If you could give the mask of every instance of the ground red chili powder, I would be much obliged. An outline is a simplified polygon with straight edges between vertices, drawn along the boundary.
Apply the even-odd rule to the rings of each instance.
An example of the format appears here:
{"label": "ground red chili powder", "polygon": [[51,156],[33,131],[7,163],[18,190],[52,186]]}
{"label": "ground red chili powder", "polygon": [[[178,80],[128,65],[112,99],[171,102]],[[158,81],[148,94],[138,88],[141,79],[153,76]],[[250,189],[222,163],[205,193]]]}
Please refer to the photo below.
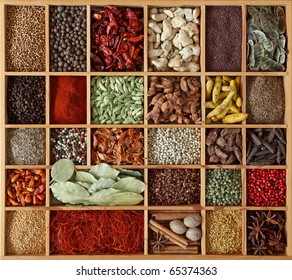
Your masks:
{"label": "ground red chili powder", "polygon": [[50,92],[51,96],[50,113],[50,123],[55,124],[82,124],[86,123],[86,77],[60,76],[50,77]]}

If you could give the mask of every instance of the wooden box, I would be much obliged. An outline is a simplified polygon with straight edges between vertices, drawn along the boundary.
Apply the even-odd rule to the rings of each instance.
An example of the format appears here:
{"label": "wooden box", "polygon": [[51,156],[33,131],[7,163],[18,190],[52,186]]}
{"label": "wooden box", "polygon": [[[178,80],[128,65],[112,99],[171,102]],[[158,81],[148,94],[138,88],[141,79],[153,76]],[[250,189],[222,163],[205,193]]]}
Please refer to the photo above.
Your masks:
{"label": "wooden box", "polygon": [[[21,1],[1,0],[0,7],[1,69],[1,93],[0,97],[1,117],[1,144],[0,179],[1,185],[0,198],[0,226],[1,231],[0,255],[1,259],[124,259],[258,259],[259,256],[247,255],[247,210],[280,210],[286,212],[286,219],[287,247],[283,255],[261,256],[261,259],[292,259],[292,190],[291,186],[292,180],[292,154],[291,150],[292,144],[291,112],[292,104],[291,92],[292,88],[292,58],[291,54],[292,44],[290,38],[292,34],[292,3],[288,0],[280,0],[276,3],[270,0],[264,1],[243,0],[239,2],[230,0],[221,1],[215,0],[196,1],[184,0],[175,1],[153,0],[146,0],[139,3],[133,0],[123,1],[114,0],[108,1],[101,0],[97,2],[89,0],[79,1],[66,1],[46,0],[42,1],[28,0]],[[84,207],[52,206],[49,188],[50,168],[50,129],[61,127],[68,127],[85,128],[87,132],[87,165],[77,167],[81,169],[88,169],[91,164],[91,129],[101,127],[130,127],[141,128],[144,132],[144,165],[136,166],[128,166],[124,168],[133,168],[143,170],[145,183],[148,181],[148,169],[175,168],[193,168],[201,170],[201,193],[200,204],[196,205],[168,206],[148,206],[148,194],[146,186],[143,204],[135,206],[108,206],[104,207],[96,206],[86,207],[91,210],[144,210],[144,250],[141,254],[125,255],[97,255],[67,256],[50,254],[50,213],[55,210],[80,210]],[[242,82],[243,112],[246,112],[246,77],[253,76],[283,76],[285,88],[285,117],[284,124],[278,125],[253,125],[244,123],[235,125],[219,124],[205,124],[205,100],[206,90],[205,86],[206,76],[215,76],[218,75],[241,76]],[[91,28],[90,12],[92,7],[107,5],[106,4],[144,8],[144,63],[142,72],[93,72],[91,68],[90,56]],[[147,21],[149,17],[149,9],[153,7],[197,7],[201,7],[200,41],[201,51],[200,60],[201,70],[197,72],[148,72],[147,45]],[[246,204],[246,170],[254,167],[246,164],[246,128],[273,128],[285,128],[287,141],[286,166],[261,166],[257,168],[274,169],[286,169],[287,191],[286,206],[278,207],[251,207]],[[248,72],[246,68],[247,61],[246,54],[246,18],[248,5],[279,5],[285,7],[287,23],[287,56],[285,72]],[[33,5],[45,7],[46,31],[46,69],[42,72],[8,72],[6,66],[5,36],[6,24],[6,9],[8,5]],[[202,99],[201,104],[203,124],[197,125],[157,125],[148,123],[146,116],[148,109],[148,100],[147,93],[149,76],[194,76],[199,77],[202,87]],[[144,123],[136,125],[101,125],[91,124],[90,91],[91,76],[113,76],[115,75],[140,76],[144,78]],[[86,5],[87,11],[87,72],[50,72],[49,43],[49,5],[61,5]],[[233,6],[241,6],[242,16],[242,63],[241,72],[234,72],[219,73],[206,71],[205,30],[206,6]],[[200,211],[203,219],[202,228],[201,253],[196,255],[188,254],[172,254],[164,255],[150,254],[148,245],[149,239],[148,224],[150,213],[155,210],[172,211]],[[148,164],[148,129],[160,127],[180,127],[201,128],[201,163],[196,165],[165,166]],[[27,75],[44,76],[46,81],[46,113],[45,124],[39,125],[20,125],[8,124],[6,102],[7,76],[23,76]],[[86,76],[87,82],[87,123],[82,125],[55,125],[50,123],[50,76],[69,75]],[[32,209],[45,211],[46,219],[46,229],[44,233],[46,237],[46,253],[42,255],[7,255],[6,250],[5,234],[6,230],[5,218],[9,211],[30,210]],[[242,210],[242,254],[234,255],[209,255],[206,251],[206,210]],[[6,175],[8,169],[19,168],[36,168],[45,168],[47,178],[46,189],[47,193],[45,206],[29,207],[19,207],[5,206],[6,200]],[[7,130],[13,128],[44,128],[46,133],[46,164],[39,166],[29,166],[7,165],[6,142]],[[241,128],[243,140],[243,160],[242,165],[210,166],[206,164],[205,147],[206,129],[215,127],[225,128],[229,127]],[[206,205],[205,200],[205,172],[207,168],[237,168],[241,170],[242,178],[242,204],[238,206],[215,207]]]}

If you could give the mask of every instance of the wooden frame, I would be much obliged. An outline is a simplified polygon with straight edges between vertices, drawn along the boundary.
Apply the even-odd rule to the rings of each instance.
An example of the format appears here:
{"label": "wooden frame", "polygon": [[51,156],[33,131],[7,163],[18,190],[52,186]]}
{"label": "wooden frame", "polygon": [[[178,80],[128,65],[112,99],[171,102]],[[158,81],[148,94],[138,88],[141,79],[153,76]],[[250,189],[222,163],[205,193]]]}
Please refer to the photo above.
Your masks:
{"label": "wooden frame", "polygon": [[[44,128],[46,132],[46,165],[36,167],[46,169],[47,178],[49,178],[50,162],[50,129],[60,127],[81,127],[87,129],[87,148],[91,147],[91,129],[105,126],[103,125],[90,125],[90,80],[91,76],[131,75],[144,77],[144,108],[147,113],[147,95],[148,77],[153,75],[162,76],[199,76],[202,84],[202,110],[203,122],[205,118],[204,102],[205,98],[205,82],[206,76],[216,76],[218,73],[205,71],[205,21],[202,22],[200,32],[201,56],[200,60],[201,71],[196,73],[164,72],[148,72],[147,45],[147,35],[144,39],[144,69],[140,72],[121,72],[117,73],[105,72],[90,72],[90,7],[106,5],[107,4],[137,6],[137,1],[133,0],[122,1],[116,0],[107,1],[103,0],[97,2],[90,0],[79,1],[73,0],[69,1],[45,0],[41,1],[33,0],[18,1],[14,0],[0,0],[0,47],[2,51],[0,55],[1,91],[0,100],[1,116],[0,145],[1,149],[0,176],[1,187],[0,194],[0,231],[1,235],[0,254],[0,259],[132,259],[258,259],[258,256],[247,255],[246,248],[246,210],[258,210],[276,209],[272,207],[246,207],[246,180],[243,175],[243,198],[241,207],[223,207],[230,210],[235,209],[242,210],[243,216],[243,246],[242,255],[206,255],[205,221],[206,211],[216,209],[216,207],[205,206],[205,168],[238,168],[242,170],[242,175],[246,174],[246,170],[253,167],[245,165],[246,148],[243,144],[243,164],[231,166],[211,166],[205,165],[205,137],[207,128],[216,127],[224,128],[230,125],[173,125],[150,125],[144,117],[144,124],[138,125],[107,125],[107,127],[134,127],[144,129],[145,141],[145,160],[143,166],[125,166],[133,168],[144,169],[144,178],[147,185],[149,168],[165,168],[169,166],[148,165],[147,157],[148,153],[148,129],[156,127],[184,127],[201,128],[202,141],[201,165],[181,165],[177,168],[201,168],[201,205],[169,206],[148,206],[148,194],[146,188],[144,205],[121,207],[105,207],[93,206],[87,208],[94,210],[131,209],[144,210],[145,239],[144,254],[127,255],[63,256],[49,254],[49,226],[51,210],[72,210],[85,209],[80,207],[50,206],[49,187],[49,180],[47,180],[47,192],[46,205],[41,207],[5,207],[5,182],[7,169],[16,168],[28,168],[33,166],[12,166],[6,164],[6,130],[10,128],[30,127],[37,128]],[[275,208],[286,212],[286,228],[288,243],[285,255],[277,256],[261,256],[261,259],[292,259],[292,199],[292,130],[291,126],[292,116],[292,100],[291,96],[292,84],[292,58],[291,54],[292,44],[290,37],[292,38],[292,2],[288,0],[279,0],[276,4],[273,0],[262,1],[244,0],[239,2],[232,0],[218,1],[201,0],[197,1],[183,0],[176,1],[170,0],[145,0],[138,6],[143,8],[145,21],[148,17],[148,7],[201,6],[201,18],[205,19],[205,7],[209,5],[215,6],[232,5],[242,7],[242,71],[235,73],[219,73],[233,76],[238,75],[242,76],[243,112],[246,108],[246,76],[284,76],[286,99],[285,120],[283,125],[252,125],[244,123],[231,126],[242,128],[243,142],[246,142],[246,128],[267,127],[277,127],[286,128],[287,138],[286,166],[267,166],[258,168],[287,169],[287,193],[286,206]],[[247,5],[278,5],[285,6],[286,10],[288,46],[287,67],[286,72],[246,72],[246,9]],[[5,5],[38,5],[45,6],[46,28],[46,72],[6,72],[5,31]],[[49,5],[87,5],[87,72],[49,72]],[[148,214],[149,210],[200,210],[203,218],[202,254],[198,255],[148,255]],[[16,75],[41,75],[46,77],[46,123],[42,125],[15,125],[7,124],[6,105],[6,83],[7,77]],[[49,99],[50,95],[49,76],[66,75],[87,76],[87,124],[81,125],[53,125],[49,123]],[[16,256],[6,255],[5,248],[5,215],[7,211],[37,209],[46,211],[46,255],[28,255]],[[77,167],[83,170],[91,165],[90,152],[88,148],[87,165]],[[147,34],[147,25],[144,24],[144,34]]]}

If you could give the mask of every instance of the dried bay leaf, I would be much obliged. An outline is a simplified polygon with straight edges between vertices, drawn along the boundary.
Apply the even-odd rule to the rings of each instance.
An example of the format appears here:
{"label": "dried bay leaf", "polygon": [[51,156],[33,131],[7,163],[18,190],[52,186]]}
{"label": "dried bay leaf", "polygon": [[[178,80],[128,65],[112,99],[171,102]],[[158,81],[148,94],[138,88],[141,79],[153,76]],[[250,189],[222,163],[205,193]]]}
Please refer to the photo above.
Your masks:
{"label": "dried bay leaf", "polygon": [[59,183],[55,183],[50,186],[55,197],[55,198],[64,203],[75,204],[79,204],[84,203],[84,202],[90,195],[88,191],[77,183],[67,182],[57,182]]}
{"label": "dried bay leaf", "polygon": [[90,184],[89,183],[77,181],[76,183],[85,188],[85,189],[89,189],[90,188]]}
{"label": "dried bay leaf", "polygon": [[77,171],[76,174],[75,180],[78,181],[91,184],[97,181],[97,179],[91,174],[87,172],[83,171]]}
{"label": "dried bay leaf", "polygon": [[97,181],[90,185],[89,190],[90,193],[94,193],[103,189],[106,189],[112,187],[115,183],[115,181],[109,178],[102,178],[102,177],[97,180]]}
{"label": "dried bay leaf", "polygon": [[113,194],[107,197],[107,200],[113,205],[122,205],[120,206],[127,205],[136,205],[143,201],[144,197],[140,194],[135,193],[131,192],[123,192],[119,193]]}
{"label": "dried bay leaf", "polygon": [[121,179],[121,176],[126,176],[139,177],[143,177],[143,176],[139,171],[124,169],[117,169],[120,171],[119,176]]}
{"label": "dried bay leaf", "polygon": [[64,182],[68,180],[73,176],[75,169],[73,161],[68,159],[59,159],[52,167],[51,174],[53,181],[60,182]]}
{"label": "dried bay leaf", "polygon": [[117,189],[124,191],[138,193],[142,193],[145,189],[145,183],[144,183],[141,181],[132,177],[126,177],[128,178],[123,178],[117,182],[112,186],[112,188]]}
{"label": "dried bay leaf", "polygon": [[96,165],[90,169],[89,173],[93,175],[96,178],[101,178],[99,177],[105,178],[109,178],[115,180],[119,174],[119,173],[120,172],[113,168],[109,165],[105,163],[101,163],[97,165]]}
{"label": "dried bay leaf", "polygon": [[122,191],[111,188],[107,188],[109,189],[103,189],[93,194],[83,202],[86,205],[104,205],[102,206],[111,205],[115,205],[109,200],[108,199],[109,196],[113,194],[119,193]]}

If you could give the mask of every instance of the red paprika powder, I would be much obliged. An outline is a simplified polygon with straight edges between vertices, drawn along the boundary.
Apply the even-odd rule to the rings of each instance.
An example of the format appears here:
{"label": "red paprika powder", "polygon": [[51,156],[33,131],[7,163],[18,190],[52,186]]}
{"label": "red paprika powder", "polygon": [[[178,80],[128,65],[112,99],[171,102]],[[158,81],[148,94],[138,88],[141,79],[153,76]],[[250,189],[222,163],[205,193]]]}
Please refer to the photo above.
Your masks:
{"label": "red paprika powder", "polygon": [[50,123],[55,124],[86,124],[86,77],[72,76],[55,76],[50,78],[50,94],[51,92],[50,100]]}

